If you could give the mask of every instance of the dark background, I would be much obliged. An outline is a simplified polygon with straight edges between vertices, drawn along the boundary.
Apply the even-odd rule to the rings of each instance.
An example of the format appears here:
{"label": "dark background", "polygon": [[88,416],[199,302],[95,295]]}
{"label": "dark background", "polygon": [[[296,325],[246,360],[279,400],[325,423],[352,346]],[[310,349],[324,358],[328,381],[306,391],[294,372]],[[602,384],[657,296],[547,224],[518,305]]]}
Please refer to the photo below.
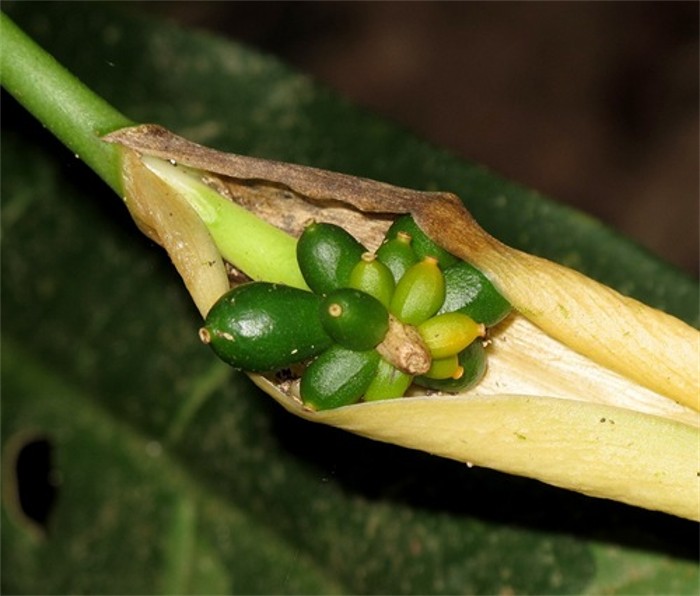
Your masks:
{"label": "dark background", "polygon": [[190,27],[207,29],[275,55],[350,99],[407,127],[438,146],[596,216],[697,277],[698,273],[698,161],[699,3],[693,2],[198,2],[151,2],[134,5]]}

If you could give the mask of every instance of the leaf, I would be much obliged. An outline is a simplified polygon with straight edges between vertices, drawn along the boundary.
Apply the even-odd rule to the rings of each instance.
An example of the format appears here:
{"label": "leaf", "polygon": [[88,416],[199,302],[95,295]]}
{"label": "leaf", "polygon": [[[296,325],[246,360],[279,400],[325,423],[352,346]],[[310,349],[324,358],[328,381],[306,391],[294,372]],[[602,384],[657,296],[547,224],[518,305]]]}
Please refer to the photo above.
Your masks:
{"label": "leaf", "polygon": [[[14,104],[3,97],[3,418],[2,588],[4,593],[505,593],[695,592],[697,584],[697,524],[563,491],[529,481],[377,443],[291,417],[244,378],[214,360],[197,338],[198,314],[164,253],[141,235],[111,192]],[[271,60],[229,43],[116,13],[102,5],[82,4],[79,20],[72,5],[24,3],[6,7],[16,21],[79,76],[136,121],[156,121],[194,139],[226,150],[318,166],[416,188],[445,188],[463,197],[478,220],[500,239],[584,270],[600,280],[697,325],[698,285],[591,220],[457,160],[356,109]],[[22,516],[13,470],[18,451],[35,437],[45,437],[51,446],[57,494],[44,531]],[[90,51],[85,51],[86,32],[90,32]]]}

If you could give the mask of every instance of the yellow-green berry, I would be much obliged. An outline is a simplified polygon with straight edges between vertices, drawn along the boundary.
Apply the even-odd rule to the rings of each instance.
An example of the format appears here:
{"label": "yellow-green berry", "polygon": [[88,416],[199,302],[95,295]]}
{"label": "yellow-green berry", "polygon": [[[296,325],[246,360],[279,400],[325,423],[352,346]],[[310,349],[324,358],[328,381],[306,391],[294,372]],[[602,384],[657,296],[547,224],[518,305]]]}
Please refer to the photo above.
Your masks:
{"label": "yellow-green berry", "polygon": [[377,259],[375,254],[367,252],[362,255],[360,260],[354,267],[350,274],[349,282],[348,286],[364,292],[372,296],[378,300],[388,309],[394,291],[395,285],[394,279],[391,271],[387,266]]}
{"label": "yellow-green berry", "polygon": [[413,325],[419,325],[437,312],[443,303],[445,295],[445,286],[444,277],[436,259],[432,257],[426,257],[420,262],[408,269],[396,286],[389,308],[390,312],[400,320],[405,323]]}
{"label": "yellow-green berry", "polygon": [[462,313],[454,312],[435,316],[418,326],[418,331],[429,350],[433,359],[440,359],[457,354],[463,350],[477,338],[485,336],[485,326],[475,321]]}
{"label": "yellow-green berry", "polygon": [[413,376],[401,371],[382,358],[379,363],[376,373],[365,393],[364,400],[369,401],[398,398],[403,396],[412,382]]}

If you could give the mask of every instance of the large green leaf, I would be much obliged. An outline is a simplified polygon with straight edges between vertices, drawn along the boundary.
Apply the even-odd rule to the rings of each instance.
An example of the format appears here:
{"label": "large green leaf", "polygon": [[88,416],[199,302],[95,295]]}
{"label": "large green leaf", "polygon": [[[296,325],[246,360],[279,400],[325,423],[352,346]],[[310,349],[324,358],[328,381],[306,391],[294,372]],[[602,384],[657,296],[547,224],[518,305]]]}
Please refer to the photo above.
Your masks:
{"label": "large green leaf", "polygon": [[[696,593],[698,582],[697,524],[563,491],[528,480],[474,468],[366,440],[290,417],[246,379],[213,359],[197,338],[198,316],[166,255],[137,232],[119,199],[14,103],[3,95],[2,425],[3,461],[2,556],[4,593]],[[565,263],[697,325],[698,288],[694,282],[587,218],[458,160],[353,107],[271,59],[227,42],[117,13],[98,3],[27,3],[4,6],[15,20],[84,81],[134,120],[159,122],[190,138],[223,149],[324,167],[417,188],[437,188],[457,192],[488,230],[504,241]],[[16,492],[32,485],[14,474],[18,455],[37,438],[50,444],[56,496],[44,527],[26,518]],[[29,478],[44,473],[30,465]]]}

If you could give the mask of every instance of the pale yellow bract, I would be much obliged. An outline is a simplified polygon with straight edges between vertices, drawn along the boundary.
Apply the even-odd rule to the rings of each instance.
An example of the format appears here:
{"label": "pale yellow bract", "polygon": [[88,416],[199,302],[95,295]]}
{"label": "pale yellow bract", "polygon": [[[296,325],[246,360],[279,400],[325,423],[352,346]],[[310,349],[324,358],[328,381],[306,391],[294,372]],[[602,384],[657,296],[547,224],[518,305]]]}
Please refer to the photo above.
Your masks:
{"label": "pale yellow bract", "polygon": [[202,181],[224,198],[292,236],[298,236],[309,218],[341,224],[370,249],[376,248],[396,213],[411,213],[420,227],[443,247],[482,270],[517,310],[490,335],[487,376],[476,388],[459,395],[412,394],[402,399],[359,404],[322,412],[311,412],[294,396],[294,387],[257,374],[250,377],[289,412],[311,421],[332,425],[367,437],[425,451],[462,462],[529,477],[594,496],[607,498],[692,519],[700,518],[700,332],[673,317],[625,296],[568,268],[505,246],[482,230],[456,197],[447,193],[426,193],[321,170],[222,153],[196,145],[159,127],[148,125],[117,131],[106,139],[124,145],[125,201],[142,230],[167,249],[203,316],[230,284],[222,257],[198,213],[189,206],[184,191],[174,189],[163,169],[145,165],[154,158],[196,168]]}

